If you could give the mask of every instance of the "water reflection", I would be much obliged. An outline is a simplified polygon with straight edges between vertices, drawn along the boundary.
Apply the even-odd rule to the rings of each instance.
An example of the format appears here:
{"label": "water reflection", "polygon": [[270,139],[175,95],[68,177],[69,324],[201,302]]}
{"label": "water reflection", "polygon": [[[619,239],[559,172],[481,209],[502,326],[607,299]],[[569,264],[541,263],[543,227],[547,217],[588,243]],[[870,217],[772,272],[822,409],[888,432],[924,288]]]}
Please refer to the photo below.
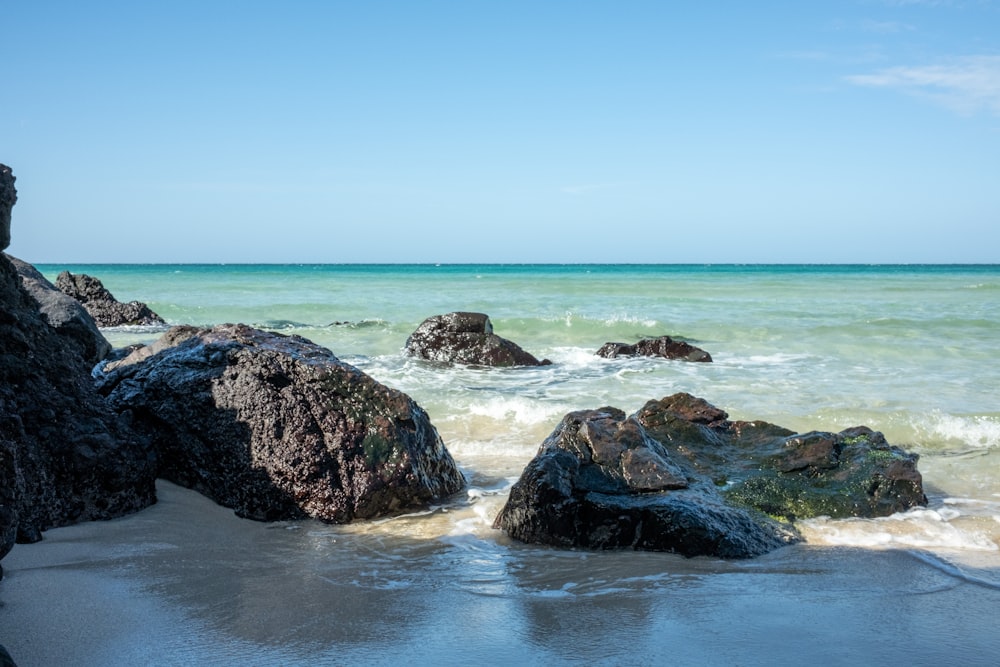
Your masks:
{"label": "water reflection", "polygon": [[127,664],[125,660],[159,655],[192,663],[305,664],[415,664],[801,664],[804,655],[835,665],[891,657],[890,662],[976,662],[1000,649],[989,610],[1000,606],[1000,588],[979,585],[909,552],[795,545],[750,561],[732,562],[659,553],[567,551],[514,543],[488,526],[499,496],[472,496],[422,514],[351,526],[330,526],[312,521],[266,524],[243,520],[194,493],[161,483],[159,505],[124,519],[51,531],[40,545],[19,546],[14,557],[36,548],[57,555],[62,544],[77,560],[54,559],[56,571],[87,572],[130,583],[113,587],[113,605],[126,614],[142,608],[154,629],[138,648],[135,633],[118,633],[102,645],[101,664]]}

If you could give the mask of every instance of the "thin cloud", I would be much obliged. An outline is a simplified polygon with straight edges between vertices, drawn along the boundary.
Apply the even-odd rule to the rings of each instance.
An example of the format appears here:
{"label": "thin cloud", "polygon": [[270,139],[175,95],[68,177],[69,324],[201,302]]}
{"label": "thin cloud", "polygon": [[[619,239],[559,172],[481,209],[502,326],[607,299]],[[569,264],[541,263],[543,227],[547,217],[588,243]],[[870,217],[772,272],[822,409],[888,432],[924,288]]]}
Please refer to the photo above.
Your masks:
{"label": "thin cloud", "polygon": [[865,20],[861,22],[861,30],[865,32],[883,34],[892,34],[915,31],[916,27],[910,24],[893,21],[885,21]]}
{"label": "thin cloud", "polygon": [[619,183],[599,183],[595,184],[573,185],[560,188],[561,192],[572,195],[584,195],[592,192],[620,187],[623,184]]}
{"label": "thin cloud", "polygon": [[823,50],[805,50],[777,52],[772,57],[782,60],[789,60],[859,66],[868,65],[886,60],[886,56],[878,46],[867,46],[867,47],[848,50],[835,51]]}
{"label": "thin cloud", "polygon": [[934,7],[943,7],[958,6],[964,4],[958,0],[884,0],[883,4],[893,7],[921,6]]}
{"label": "thin cloud", "polygon": [[859,86],[891,89],[929,99],[961,114],[968,115],[984,110],[989,113],[1000,115],[1000,56],[974,56],[955,59],[945,64],[924,66],[907,66],[888,68],[874,73],[844,77],[846,81]]}
{"label": "thin cloud", "polygon": [[915,25],[898,21],[886,20],[863,19],[859,21],[847,21],[839,19],[833,21],[829,24],[829,28],[835,32],[847,32],[852,33],[856,32],[886,34],[890,34],[916,31],[917,29]]}

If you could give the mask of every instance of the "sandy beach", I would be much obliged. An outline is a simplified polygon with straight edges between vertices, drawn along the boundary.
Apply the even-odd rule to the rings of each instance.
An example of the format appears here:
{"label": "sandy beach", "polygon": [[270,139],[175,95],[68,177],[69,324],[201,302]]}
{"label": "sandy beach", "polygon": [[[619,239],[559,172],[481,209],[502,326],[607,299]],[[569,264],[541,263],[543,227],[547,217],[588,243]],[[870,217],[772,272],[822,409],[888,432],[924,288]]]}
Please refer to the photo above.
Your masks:
{"label": "sandy beach", "polygon": [[[824,664],[989,665],[1000,655],[1000,636],[995,631],[995,612],[1000,606],[996,571],[951,563],[917,551],[795,546],[752,561],[689,560],[665,554],[552,552],[540,555],[537,548],[507,543],[502,557],[476,546],[477,539],[433,535],[434,517],[401,518],[389,531],[371,527],[356,532],[311,522],[266,524],[244,521],[191,491],[160,482],[160,503],[138,514],[111,522],[86,524],[48,531],[42,543],[17,546],[4,561],[5,578],[0,586],[0,639],[21,667],[40,665],[343,664],[800,664],[818,661]],[[458,561],[487,560],[479,570],[444,576]]]}
{"label": "sandy beach", "polygon": [[[243,322],[305,336],[424,406],[469,481],[465,492],[415,515],[342,526],[242,520],[196,493],[159,481],[157,505],[121,519],[49,530],[41,543],[17,546],[2,560],[6,578],[0,583],[0,640],[19,665],[313,665],[317,664],[646,665],[994,665],[1000,652],[995,620],[1000,604],[1000,516],[997,479],[1000,432],[990,387],[996,386],[996,269],[952,267],[410,267],[136,266],[96,267],[120,293],[142,295],[172,322]],[[929,507],[879,519],[815,519],[801,526],[807,542],[743,562],[652,553],[558,550],[516,542],[491,527],[513,483],[563,414],[608,404],[631,412],[650,400],[680,389],[705,398],[738,419],[761,419],[803,432],[865,424],[884,432],[889,442],[917,451]],[[458,303],[480,307],[506,336],[554,364],[542,369],[489,370],[421,364],[400,354],[400,347],[422,318]],[[600,342],[672,332],[678,328],[713,354],[712,364],[672,363],[654,359],[606,360],[593,354]],[[157,339],[159,331],[105,330],[116,348]],[[941,348],[941,340],[960,340],[963,345]]]}

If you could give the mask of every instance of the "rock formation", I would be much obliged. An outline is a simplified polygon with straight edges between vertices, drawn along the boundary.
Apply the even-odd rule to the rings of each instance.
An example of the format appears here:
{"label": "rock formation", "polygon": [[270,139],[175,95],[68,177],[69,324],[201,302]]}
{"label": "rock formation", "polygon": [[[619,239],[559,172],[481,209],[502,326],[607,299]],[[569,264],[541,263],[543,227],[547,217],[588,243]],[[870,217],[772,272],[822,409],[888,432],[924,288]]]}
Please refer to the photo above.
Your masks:
{"label": "rock formation", "polygon": [[174,327],[150,348],[141,348],[122,360],[109,363],[97,377],[99,391],[157,448],[161,477],[200,492],[243,516],[264,521],[308,517],[338,523],[392,514],[439,500],[463,488],[465,480],[424,411],[405,394],[387,387],[304,338],[265,332],[243,325],[222,325],[209,329]]}
{"label": "rock formation", "polygon": [[826,515],[834,518],[887,516],[927,502],[917,464],[918,456],[888,444],[882,434],[863,426],[846,429],[838,433],[814,432],[800,434],[763,421],[728,421],[728,414],[705,401],[683,392],[657,401],[650,401],[634,416],[651,436],[663,444],[674,460],[683,460],[692,472],[716,481],[728,501],[791,520]]}
{"label": "rock formation", "polygon": [[136,301],[125,303],[120,302],[107,290],[99,279],[83,274],[73,274],[68,271],[63,271],[57,277],[55,285],[61,291],[80,302],[100,327],[112,327],[128,325],[148,326],[167,324],[161,317],[148,308],[146,304]]}
{"label": "rock formation", "polygon": [[837,434],[821,433],[798,434],[765,422],[729,422],[726,413],[687,393],[650,402],[631,418],[616,407],[570,413],[547,439],[514,486],[494,526],[525,542],[596,549],[628,548],[733,558],[753,557],[798,540],[793,526],[774,519],[790,521],[815,516],[883,516],[927,502],[915,464],[917,457],[887,444],[882,435],[860,426]]}
{"label": "rock formation", "polygon": [[[36,541],[46,529],[92,519],[106,519],[133,512],[155,502],[154,469],[151,454],[94,390],[89,364],[81,353],[80,343],[71,336],[60,335],[40,311],[38,302],[24,289],[20,275],[5,255],[0,254],[0,559],[9,551],[15,541]],[[0,166],[0,238],[9,239],[10,208],[16,200],[10,168]]]}
{"label": "rock formation", "polygon": [[0,164],[0,250],[4,250],[10,245],[11,237],[11,210],[17,200],[15,184],[16,178],[13,176],[11,168],[4,164]]}
{"label": "rock formation", "polygon": [[7,255],[21,277],[23,285],[30,295],[38,302],[41,312],[55,330],[79,347],[81,357],[92,366],[106,357],[112,351],[112,346],[99,330],[94,320],[81,303],[58,289],[50,282],[33,266],[17,258]]}
{"label": "rock formation", "polygon": [[433,316],[424,320],[406,341],[405,350],[411,356],[433,361],[497,367],[530,366],[550,365],[550,360],[539,360],[516,344],[495,334],[489,318],[485,313],[453,312],[448,314]]}
{"label": "rock formation", "polygon": [[639,340],[636,344],[629,344],[614,342],[609,342],[604,345],[596,352],[597,356],[608,358],[613,358],[621,356],[656,356],[668,359],[698,362],[713,362],[709,353],[684,341],[675,340],[668,336],[661,336],[657,338]]}

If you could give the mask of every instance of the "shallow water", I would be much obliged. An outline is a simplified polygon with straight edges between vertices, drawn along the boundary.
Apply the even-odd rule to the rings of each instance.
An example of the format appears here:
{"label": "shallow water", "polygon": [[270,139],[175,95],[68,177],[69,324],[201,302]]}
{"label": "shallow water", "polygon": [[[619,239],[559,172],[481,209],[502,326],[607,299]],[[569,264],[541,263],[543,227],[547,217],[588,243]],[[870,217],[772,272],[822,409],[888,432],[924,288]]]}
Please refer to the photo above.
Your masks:
{"label": "shallow water", "polygon": [[[897,664],[989,664],[1000,648],[991,626],[1000,598],[1000,417],[994,389],[1000,385],[1000,267],[518,266],[178,266],[39,267],[52,279],[63,268],[98,276],[119,300],[143,300],[171,322],[204,325],[237,321],[307,337],[422,404],[470,481],[468,491],[423,514],[349,526],[248,523],[188,492],[165,485],[160,506],[119,521],[50,531],[40,545],[18,546],[3,563],[9,575],[0,588],[4,621],[16,616],[18,584],[81,575],[129,609],[144,607],[163,628],[142,648],[125,641],[130,625],[110,610],[89,664],[122,664],[156,655],[174,662],[279,664],[412,662],[663,664],[665,654],[676,664],[800,664],[803,654],[837,665],[884,659]],[[611,404],[628,412],[677,390],[699,395],[739,419],[762,419],[796,430],[834,430],[864,424],[885,433],[889,441],[919,454],[930,506],[878,520],[811,520],[801,526],[808,542],[741,564],[657,554],[556,551],[516,543],[489,527],[514,480],[564,413]],[[497,370],[430,365],[401,354],[406,338],[425,317],[456,309],[489,313],[496,333],[555,363],[543,368]],[[593,352],[604,343],[665,334],[683,338],[713,354],[712,364],[597,358]],[[105,332],[115,345],[152,341],[161,331],[124,329]],[[59,547],[89,555],[58,560]]]}
{"label": "shallow water", "polygon": [[[648,265],[101,265],[72,267],[39,267],[52,278],[62,268],[98,276],[120,300],[142,299],[174,325],[241,322],[307,337],[383,382],[409,394],[426,409],[448,447],[473,481],[473,492],[492,492],[515,477],[566,412],[611,405],[632,413],[648,401],[682,390],[702,397],[737,419],[762,419],[797,431],[838,430],[861,424],[883,432],[891,442],[922,455],[920,465],[937,518],[908,518],[898,526],[905,533],[915,521],[943,540],[941,546],[979,549],[1000,543],[1000,406],[994,388],[1000,386],[1000,266]],[[425,364],[401,354],[407,337],[427,316],[457,310],[489,313],[496,332],[554,364],[548,367],[498,370]],[[665,334],[683,338],[713,354],[713,364],[641,359],[601,359],[593,354],[603,343]],[[822,543],[828,533],[838,545],[855,533],[861,546],[870,543],[863,526],[850,531],[821,525],[812,530],[812,540]],[[114,345],[155,340],[160,330],[108,330]],[[957,529],[949,538],[938,529],[941,520]]]}
{"label": "shallow water", "polygon": [[22,665],[248,664],[255,665],[355,664],[561,664],[798,665],[805,659],[827,664],[993,665],[1000,646],[994,627],[1000,591],[996,568],[988,563],[966,563],[926,550],[796,545],[750,561],[733,562],[650,553],[562,551],[512,543],[497,535],[486,536],[469,511],[449,521],[443,508],[428,516],[398,518],[378,524],[339,527],[310,522],[263,524],[239,519],[193,492],[161,482],[160,503],[144,512],[115,521],[52,530],[39,545],[18,545],[5,560],[8,575],[0,588],[3,641]]}

